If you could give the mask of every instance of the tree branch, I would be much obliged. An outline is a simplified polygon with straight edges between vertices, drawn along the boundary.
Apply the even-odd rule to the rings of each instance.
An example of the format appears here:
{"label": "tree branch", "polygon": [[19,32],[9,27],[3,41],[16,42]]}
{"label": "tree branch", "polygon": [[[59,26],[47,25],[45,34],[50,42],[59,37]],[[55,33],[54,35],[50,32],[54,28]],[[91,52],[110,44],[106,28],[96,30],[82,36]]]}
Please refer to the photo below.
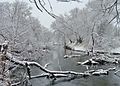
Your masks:
{"label": "tree branch", "polygon": [[[104,75],[108,75],[110,71],[114,71],[116,70],[115,66],[114,68],[110,68],[103,70],[105,69],[91,70],[83,72],[67,71],[52,71],[47,69],[43,66],[36,62],[25,61],[21,61],[17,59],[15,59],[13,55],[7,52],[8,53],[5,53],[6,60],[8,60],[13,63],[17,65],[23,66],[23,67],[27,68],[26,72],[28,73],[28,76],[25,74],[23,82],[30,82],[28,81],[31,79],[45,77],[49,79],[56,80],[58,78],[62,78],[62,77],[66,78],[64,77],[71,78],[67,81],[73,80],[79,77],[79,78],[83,78],[91,76],[97,76]],[[30,74],[31,70],[30,72],[30,66],[35,66],[37,67],[44,72],[45,72],[45,73],[38,75],[33,76],[31,75]],[[102,63],[103,61],[107,62],[107,60],[103,59],[93,58],[92,59],[87,61],[88,63],[91,62],[92,64],[95,63],[100,63],[100,62]],[[119,64],[120,63],[120,59],[116,60],[118,59],[114,60],[113,58],[112,62],[110,58],[109,60],[108,58],[108,62],[114,63],[119,62],[116,64]],[[12,86],[15,86],[22,83],[22,82],[18,81],[20,82],[14,83],[13,82]]]}

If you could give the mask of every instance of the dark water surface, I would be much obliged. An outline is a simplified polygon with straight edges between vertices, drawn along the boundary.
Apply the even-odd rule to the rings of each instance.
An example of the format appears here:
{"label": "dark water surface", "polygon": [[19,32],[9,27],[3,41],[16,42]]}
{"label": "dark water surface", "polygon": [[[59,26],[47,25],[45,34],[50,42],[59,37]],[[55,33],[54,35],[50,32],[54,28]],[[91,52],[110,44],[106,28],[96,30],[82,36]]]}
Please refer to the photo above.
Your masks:
{"label": "dark water surface", "polygon": [[[71,81],[66,81],[62,79],[57,80],[54,84],[51,82],[53,81],[45,78],[39,78],[31,80],[32,86],[120,86],[120,77],[114,75],[113,72],[109,72],[111,73],[107,76],[93,76],[86,78],[75,79]],[[58,47],[56,47],[56,48],[53,52],[53,54],[50,60],[51,64],[52,63],[49,67],[48,69],[53,70],[61,70],[65,71],[66,70],[70,70],[78,72],[83,72],[87,69],[85,67],[81,66],[76,66],[76,59],[66,59],[66,60],[63,58],[64,54],[64,50],[62,48]],[[36,68],[35,72],[36,71],[34,74],[38,74],[40,73]],[[105,69],[109,66],[104,66],[106,67],[101,67],[104,69]],[[78,60],[82,60],[86,58],[81,58]],[[87,58],[89,58],[88,56]]]}

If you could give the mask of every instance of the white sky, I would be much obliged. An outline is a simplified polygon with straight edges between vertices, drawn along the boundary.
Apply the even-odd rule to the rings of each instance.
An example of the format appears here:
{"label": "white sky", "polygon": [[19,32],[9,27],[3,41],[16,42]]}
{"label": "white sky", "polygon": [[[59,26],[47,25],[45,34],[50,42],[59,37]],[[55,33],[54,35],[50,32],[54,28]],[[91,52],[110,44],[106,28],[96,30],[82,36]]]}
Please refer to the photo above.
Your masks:
{"label": "white sky", "polygon": [[[89,1],[87,0],[81,0],[82,2],[83,3],[79,2],[81,3],[75,2],[71,1],[73,2],[59,2],[56,0],[50,0],[51,4],[52,4],[53,10],[52,12],[57,15],[68,13],[70,10],[76,7],[82,8],[86,6],[84,5]],[[32,15],[37,18],[39,19],[40,23],[46,27],[50,28],[50,25],[54,20],[52,17],[45,12],[41,13],[35,6],[34,3],[30,3],[29,0],[21,0],[19,1],[24,1],[28,3],[29,3],[29,5],[33,8],[32,11]],[[46,8],[49,9],[50,9],[49,5],[48,4],[48,0],[44,0],[46,3]],[[16,0],[14,0],[0,0],[2,2],[6,2],[4,1],[12,2]]]}

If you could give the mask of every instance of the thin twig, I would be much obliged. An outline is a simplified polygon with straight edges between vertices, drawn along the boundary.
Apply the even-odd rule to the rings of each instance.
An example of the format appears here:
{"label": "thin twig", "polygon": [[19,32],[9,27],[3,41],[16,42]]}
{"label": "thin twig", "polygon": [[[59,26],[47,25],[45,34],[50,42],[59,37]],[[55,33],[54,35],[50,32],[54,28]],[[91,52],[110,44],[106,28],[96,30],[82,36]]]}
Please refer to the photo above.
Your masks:
{"label": "thin twig", "polygon": [[34,0],[34,2],[37,8],[42,12],[43,12],[38,5],[36,1],[37,0]]}
{"label": "thin twig", "polygon": [[53,11],[53,10],[50,0],[48,0],[48,1],[51,11]]}
{"label": "thin twig", "polygon": [[56,17],[45,8],[42,4],[40,0],[38,0],[41,7],[52,17],[56,19]]}

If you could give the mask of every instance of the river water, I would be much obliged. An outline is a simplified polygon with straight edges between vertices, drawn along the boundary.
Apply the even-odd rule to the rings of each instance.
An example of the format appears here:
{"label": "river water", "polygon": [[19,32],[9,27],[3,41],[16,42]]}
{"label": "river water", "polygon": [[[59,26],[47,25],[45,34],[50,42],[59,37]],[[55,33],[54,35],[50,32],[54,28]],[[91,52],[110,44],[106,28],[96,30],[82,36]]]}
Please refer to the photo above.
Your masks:
{"label": "river water", "polygon": [[[117,76],[112,73],[114,72],[110,72],[110,74],[106,76],[93,76],[86,78],[75,79],[71,81],[66,81],[62,79],[59,80],[54,83],[52,83],[52,81],[46,78],[39,78],[31,80],[32,86],[120,86],[120,77]],[[66,70],[70,70],[78,72],[83,72],[87,70],[86,67],[80,66],[76,66],[76,60],[79,60],[77,59],[65,59],[63,58],[64,54],[64,52],[63,48],[59,47],[56,47],[50,60],[51,64],[52,63],[49,67],[48,69],[53,70],[60,70],[64,71]],[[34,74],[40,74],[40,70],[39,72],[36,68],[36,70],[33,71],[35,71]],[[82,57],[84,58],[80,58],[78,59],[82,61],[84,59],[89,58],[90,57]],[[105,67],[101,67],[104,69],[105,69],[109,66],[103,66]]]}

